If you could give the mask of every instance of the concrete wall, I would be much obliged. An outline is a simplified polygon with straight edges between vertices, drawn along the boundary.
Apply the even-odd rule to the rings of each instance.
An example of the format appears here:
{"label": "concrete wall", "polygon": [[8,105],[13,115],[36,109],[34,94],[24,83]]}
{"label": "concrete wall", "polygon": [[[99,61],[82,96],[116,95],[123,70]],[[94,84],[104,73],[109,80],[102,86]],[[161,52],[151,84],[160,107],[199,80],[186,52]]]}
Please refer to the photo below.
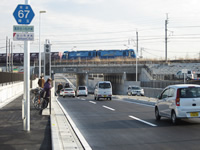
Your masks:
{"label": "concrete wall", "polygon": [[10,85],[0,87],[0,103],[5,102],[3,101],[14,99],[18,97],[23,94],[23,82],[17,82],[19,83],[15,83]]}
{"label": "concrete wall", "polygon": [[[1,86],[0,89],[0,103],[7,101],[10,101],[18,97],[24,93],[24,82],[17,82],[19,83],[9,84],[11,85]],[[38,79],[37,79],[33,81],[32,82],[32,88],[36,88],[38,86],[37,83]]]}
{"label": "concrete wall", "polygon": [[146,97],[150,97],[157,98],[158,96],[159,95],[160,95],[163,89],[159,88],[153,88],[143,87],[144,91]]}

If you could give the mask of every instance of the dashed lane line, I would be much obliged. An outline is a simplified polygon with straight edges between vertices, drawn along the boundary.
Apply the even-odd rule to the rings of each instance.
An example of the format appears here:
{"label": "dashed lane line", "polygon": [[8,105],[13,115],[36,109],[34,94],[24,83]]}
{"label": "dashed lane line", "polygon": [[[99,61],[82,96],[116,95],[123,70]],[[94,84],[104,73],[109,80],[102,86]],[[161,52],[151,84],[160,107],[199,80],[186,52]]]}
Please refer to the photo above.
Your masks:
{"label": "dashed lane line", "polygon": [[92,101],[88,101],[91,103],[96,104],[96,102]]}
{"label": "dashed lane line", "polygon": [[104,105],[101,107],[103,107],[112,111],[114,111],[116,110],[112,108]]}
{"label": "dashed lane line", "polygon": [[151,126],[156,127],[157,125],[151,123],[138,118],[133,116],[129,115],[129,117],[138,121],[142,122]]}

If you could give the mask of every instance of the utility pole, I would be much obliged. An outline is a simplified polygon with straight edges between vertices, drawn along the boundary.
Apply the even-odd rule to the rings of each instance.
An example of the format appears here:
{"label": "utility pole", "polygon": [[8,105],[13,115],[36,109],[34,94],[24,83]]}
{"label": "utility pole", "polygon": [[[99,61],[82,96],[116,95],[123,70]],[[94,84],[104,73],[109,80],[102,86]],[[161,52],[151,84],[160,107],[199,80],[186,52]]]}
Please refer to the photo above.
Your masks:
{"label": "utility pole", "polygon": [[11,42],[11,72],[13,72],[13,42]]}
{"label": "utility pole", "polygon": [[167,34],[168,28],[167,30],[168,20],[168,14],[166,14],[165,27],[165,60],[167,64],[167,41],[168,39]]}
{"label": "utility pole", "polygon": [[11,62],[10,64],[11,60],[10,62],[11,58],[11,55],[10,57],[11,51],[10,53],[11,47],[11,43],[9,38],[9,51],[8,60],[8,64],[9,68],[8,69],[10,73],[11,71]]}
{"label": "utility pole", "polygon": [[138,81],[137,77],[138,77],[137,73],[138,75],[138,67],[137,63],[138,49],[138,31],[136,31],[136,44],[137,42],[136,51],[136,83]]}
{"label": "utility pole", "polygon": [[8,44],[8,37],[6,37],[6,72],[8,72],[8,48],[7,50]]}

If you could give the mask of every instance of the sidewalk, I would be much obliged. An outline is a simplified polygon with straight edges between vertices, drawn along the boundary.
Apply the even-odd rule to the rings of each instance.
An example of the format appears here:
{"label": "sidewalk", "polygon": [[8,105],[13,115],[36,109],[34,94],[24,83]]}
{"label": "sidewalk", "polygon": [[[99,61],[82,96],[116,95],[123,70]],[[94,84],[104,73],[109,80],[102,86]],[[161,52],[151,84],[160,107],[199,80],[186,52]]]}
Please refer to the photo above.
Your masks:
{"label": "sidewalk", "polygon": [[31,105],[30,112],[30,121],[31,119],[30,126],[30,132],[25,131],[23,130],[22,111],[22,96],[21,96],[16,99],[7,105],[0,109],[0,149],[9,150],[51,150],[52,148],[51,137],[50,120],[50,116],[45,116],[39,115],[39,111],[34,108],[32,102],[29,104]]}

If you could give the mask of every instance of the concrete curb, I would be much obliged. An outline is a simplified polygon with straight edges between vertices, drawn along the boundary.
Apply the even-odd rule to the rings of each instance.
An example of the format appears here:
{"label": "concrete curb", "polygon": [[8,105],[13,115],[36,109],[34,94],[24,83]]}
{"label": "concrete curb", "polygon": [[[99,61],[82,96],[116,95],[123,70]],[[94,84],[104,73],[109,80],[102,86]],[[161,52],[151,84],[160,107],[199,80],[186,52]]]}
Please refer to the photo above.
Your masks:
{"label": "concrete curb", "polygon": [[50,117],[51,119],[51,131],[52,145],[52,149],[55,150],[82,150],[84,149],[81,144],[70,124],[65,114],[58,103],[55,96],[52,102],[52,113]]}

